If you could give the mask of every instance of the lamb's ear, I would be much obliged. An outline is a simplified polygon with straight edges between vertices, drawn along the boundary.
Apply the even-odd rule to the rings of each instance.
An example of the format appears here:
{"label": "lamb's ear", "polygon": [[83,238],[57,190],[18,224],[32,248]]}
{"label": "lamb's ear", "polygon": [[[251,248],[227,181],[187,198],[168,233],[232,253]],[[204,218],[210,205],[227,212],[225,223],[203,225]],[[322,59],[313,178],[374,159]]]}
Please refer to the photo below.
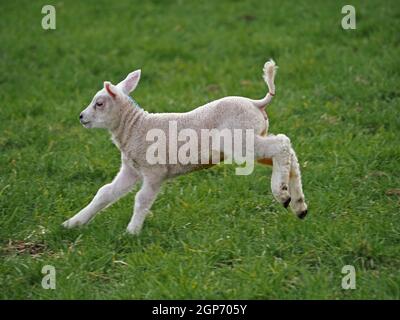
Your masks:
{"label": "lamb's ear", "polygon": [[141,71],[140,69],[130,73],[125,79],[118,84],[118,86],[124,93],[128,95],[130,93],[136,88],[140,79]]}
{"label": "lamb's ear", "polygon": [[104,88],[109,95],[113,98],[116,98],[117,94],[117,88],[112,84],[108,81],[105,81],[104,84]]}

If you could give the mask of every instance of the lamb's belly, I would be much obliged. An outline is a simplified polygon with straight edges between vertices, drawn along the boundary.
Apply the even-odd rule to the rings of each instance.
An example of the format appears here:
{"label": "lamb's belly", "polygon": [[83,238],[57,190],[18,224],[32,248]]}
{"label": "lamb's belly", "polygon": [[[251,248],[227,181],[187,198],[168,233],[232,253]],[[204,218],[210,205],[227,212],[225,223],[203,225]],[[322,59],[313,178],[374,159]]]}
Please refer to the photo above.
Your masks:
{"label": "lamb's belly", "polygon": [[201,170],[209,168],[215,165],[215,164],[210,163],[208,164],[190,164],[184,165],[180,164],[176,165],[169,165],[168,168],[168,173],[166,177],[171,178],[182,175],[192,172]]}

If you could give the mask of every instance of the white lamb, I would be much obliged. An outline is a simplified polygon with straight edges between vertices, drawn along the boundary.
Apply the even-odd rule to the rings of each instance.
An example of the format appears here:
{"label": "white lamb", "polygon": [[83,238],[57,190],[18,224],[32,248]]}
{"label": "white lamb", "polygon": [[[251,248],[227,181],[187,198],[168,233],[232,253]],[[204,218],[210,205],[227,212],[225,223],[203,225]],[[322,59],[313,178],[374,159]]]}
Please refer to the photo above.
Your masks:
{"label": "white lamb", "polygon": [[[269,123],[265,110],[266,105],[270,102],[275,94],[274,78],[277,68],[272,60],[264,65],[263,76],[269,90],[263,99],[257,100],[241,97],[226,97],[211,102],[186,113],[149,113],[140,108],[128,95],[136,88],[140,78],[141,71],[137,70],[131,73],[119,85],[114,85],[109,82],[104,82],[104,88],[96,93],[90,104],[80,115],[80,122],[87,128],[104,128],[110,131],[113,141],[121,152],[121,169],[112,182],[100,188],[91,203],[70,219],[64,222],[63,226],[70,228],[85,224],[100,211],[130,191],[138,181],[142,181],[141,190],[136,194],[133,215],[126,231],[131,234],[138,234],[164,180],[196,170],[208,167],[214,163],[188,163],[167,163],[162,163],[150,164],[146,156],[152,142],[145,138],[151,129],[163,130],[168,138],[170,122],[174,122],[179,130],[190,129],[200,135],[202,129],[235,130],[233,129],[254,130],[254,158],[260,163],[273,165],[271,184],[272,192],[275,198],[286,207],[290,204],[291,208],[299,218],[304,218],[308,212],[302,188],[300,169],[296,155],[287,136],[282,134],[274,135],[267,135]],[[211,154],[219,154],[221,161],[236,155],[228,154],[222,143],[218,147],[212,146]],[[171,142],[167,140],[165,147],[167,153],[172,150]],[[204,150],[200,150],[197,159],[204,157]]]}

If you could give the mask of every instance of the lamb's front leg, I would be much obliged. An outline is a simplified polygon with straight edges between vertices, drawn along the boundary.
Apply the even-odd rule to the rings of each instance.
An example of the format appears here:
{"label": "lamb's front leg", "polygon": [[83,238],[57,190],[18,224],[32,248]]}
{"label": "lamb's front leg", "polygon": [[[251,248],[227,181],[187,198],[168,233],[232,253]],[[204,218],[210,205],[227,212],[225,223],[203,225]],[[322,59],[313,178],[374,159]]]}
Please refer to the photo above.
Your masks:
{"label": "lamb's front leg", "polygon": [[67,228],[72,228],[77,226],[86,224],[89,220],[93,218],[98,212],[114,202],[127,193],[131,190],[134,185],[140,178],[139,174],[127,165],[123,164],[120,171],[115,178],[112,183],[107,184],[100,188],[95,196],[89,205],[88,205],[77,214],[68,220],[63,223],[63,226]]}
{"label": "lamb's front leg", "polygon": [[133,235],[138,235],[142,228],[145,219],[160,189],[163,180],[161,177],[153,176],[147,176],[145,175],[143,179],[143,184],[141,188],[135,197],[134,212],[130,222],[127,228],[127,232]]}

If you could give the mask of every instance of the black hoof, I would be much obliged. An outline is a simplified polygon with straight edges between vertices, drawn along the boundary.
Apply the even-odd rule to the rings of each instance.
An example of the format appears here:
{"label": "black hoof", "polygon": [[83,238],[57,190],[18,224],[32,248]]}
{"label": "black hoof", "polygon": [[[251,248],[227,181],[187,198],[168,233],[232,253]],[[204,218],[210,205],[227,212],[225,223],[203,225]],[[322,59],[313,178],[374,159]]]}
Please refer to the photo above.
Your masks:
{"label": "black hoof", "polygon": [[289,205],[291,201],[291,200],[290,196],[283,204],[283,205],[286,209]]}
{"label": "black hoof", "polygon": [[305,218],[308,212],[308,210],[305,210],[301,212],[297,215],[299,217],[297,218],[304,219]]}

